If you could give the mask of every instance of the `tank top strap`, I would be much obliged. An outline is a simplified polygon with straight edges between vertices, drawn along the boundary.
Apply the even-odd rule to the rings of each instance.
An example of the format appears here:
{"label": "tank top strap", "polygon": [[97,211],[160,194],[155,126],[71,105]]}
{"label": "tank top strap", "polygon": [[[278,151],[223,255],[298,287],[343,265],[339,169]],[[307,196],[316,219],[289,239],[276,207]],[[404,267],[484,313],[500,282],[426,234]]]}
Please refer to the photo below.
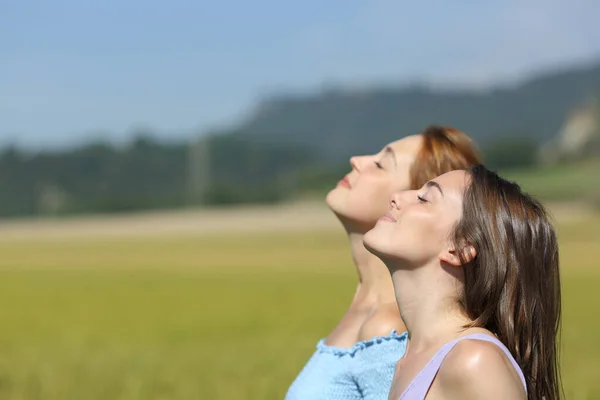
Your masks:
{"label": "tank top strap", "polygon": [[398,400],[420,400],[424,399],[439,370],[444,359],[447,355],[454,347],[460,341],[468,339],[486,341],[495,344],[502,349],[509,359],[517,372],[527,393],[527,388],[525,378],[519,366],[506,346],[495,337],[481,333],[477,333],[460,337],[442,346],[438,351],[407,387]]}

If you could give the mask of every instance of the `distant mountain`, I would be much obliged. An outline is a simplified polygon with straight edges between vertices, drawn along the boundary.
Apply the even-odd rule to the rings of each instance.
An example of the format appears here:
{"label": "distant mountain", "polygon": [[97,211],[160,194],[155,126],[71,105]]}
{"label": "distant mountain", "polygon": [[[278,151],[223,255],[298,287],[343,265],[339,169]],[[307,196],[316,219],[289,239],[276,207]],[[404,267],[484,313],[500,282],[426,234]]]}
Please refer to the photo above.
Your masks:
{"label": "distant mountain", "polygon": [[[387,142],[418,132],[431,123],[450,124],[469,133],[480,144],[487,166],[505,168],[532,165],[539,144],[553,142],[547,147],[577,155],[600,150],[600,137],[597,128],[600,118],[600,108],[596,111],[594,97],[600,101],[600,62],[595,66],[545,74],[513,87],[498,88],[480,93],[464,90],[435,91],[423,87],[401,88],[374,88],[370,90],[330,90],[319,94],[278,96],[262,102],[254,114],[233,130],[202,136],[196,140],[167,143],[156,140],[155,135],[140,131],[131,143],[120,145],[100,142],[66,150],[31,152],[12,146],[0,151],[0,217],[24,215],[60,215],[74,213],[109,212],[189,206],[200,204],[225,204],[280,201],[312,193],[323,193],[348,171],[347,156],[374,152]],[[548,197],[570,196],[579,190],[566,190],[564,185],[555,187]],[[553,173],[552,177],[571,184],[573,173],[562,175]],[[598,167],[595,162],[588,169],[591,177]],[[577,180],[592,188],[587,180]]]}
{"label": "distant mountain", "polygon": [[311,95],[283,95],[273,97],[260,103],[255,112],[230,133],[256,143],[287,144],[291,143],[314,148],[334,163],[353,154],[375,151],[386,143],[410,134],[417,133],[427,125],[434,123],[452,125],[470,134],[481,147],[507,137],[527,137],[539,144],[547,142],[558,133],[569,111],[573,108],[600,94],[600,61],[594,65],[546,73],[512,87],[500,87],[480,92],[464,90],[435,90],[425,87],[389,88],[375,88],[367,90],[331,90]]}

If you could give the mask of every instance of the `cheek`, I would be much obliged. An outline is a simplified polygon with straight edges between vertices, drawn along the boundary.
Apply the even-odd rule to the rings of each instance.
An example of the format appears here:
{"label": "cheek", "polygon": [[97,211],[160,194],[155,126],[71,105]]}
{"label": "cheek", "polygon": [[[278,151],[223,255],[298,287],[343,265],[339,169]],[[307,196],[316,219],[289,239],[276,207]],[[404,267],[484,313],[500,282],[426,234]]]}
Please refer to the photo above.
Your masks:
{"label": "cheek", "polygon": [[368,210],[378,218],[385,214],[390,208],[390,199],[393,193],[403,191],[408,189],[408,173],[403,174],[399,173],[393,175],[389,175],[379,177],[375,176],[365,176],[363,180],[359,181],[353,193],[353,202],[363,209]]}
{"label": "cheek", "polygon": [[350,199],[353,204],[361,209],[377,216],[377,219],[388,211],[389,207],[389,200],[393,190],[388,179],[372,179],[360,182],[352,191],[351,194]]}
{"label": "cheek", "polygon": [[390,241],[394,244],[390,246],[393,250],[392,255],[398,258],[410,260],[418,263],[427,261],[435,257],[441,252],[443,243],[445,243],[438,221],[429,214],[416,212],[411,214],[407,213],[403,215],[392,231]]}
{"label": "cheek", "polygon": [[412,189],[410,183],[410,177],[409,170],[410,166],[406,166],[405,168],[400,168],[396,173],[393,180],[394,184],[394,191],[401,191],[408,190]]}

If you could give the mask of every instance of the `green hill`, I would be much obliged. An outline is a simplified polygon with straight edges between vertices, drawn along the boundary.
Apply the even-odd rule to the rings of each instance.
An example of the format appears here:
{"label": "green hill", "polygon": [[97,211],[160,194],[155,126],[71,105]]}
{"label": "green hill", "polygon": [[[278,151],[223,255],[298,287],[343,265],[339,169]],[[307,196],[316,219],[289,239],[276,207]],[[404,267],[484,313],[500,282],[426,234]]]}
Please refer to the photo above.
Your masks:
{"label": "green hill", "polygon": [[452,90],[438,91],[422,86],[403,88],[386,87],[361,90],[335,89],[309,95],[286,95],[274,96],[261,102],[252,115],[231,132],[254,142],[287,144],[291,143],[314,148],[329,160],[336,162],[353,154],[375,151],[384,144],[406,135],[418,132],[425,126],[432,123],[449,124],[467,132],[483,147],[505,137],[525,137],[539,144],[547,141],[556,134],[563,122],[566,114],[574,107],[600,94],[600,62],[593,65],[542,74],[512,87],[497,87],[486,91]]}
{"label": "green hill", "polygon": [[[437,91],[423,87],[402,88],[386,87],[361,90],[342,89],[307,95],[283,95],[264,100],[249,118],[228,131],[202,136],[195,147],[186,142],[164,143],[143,134],[124,147],[108,143],[90,143],[79,148],[34,153],[11,147],[0,150],[0,217],[124,211],[154,208],[168,208],[206,204],[277,201],[326,190],[348,170],[348,156],[376,152],[386,143],[421,130],[432,123],[453,125],[469,133],[482,148],[487,164],[495,169],[532,164],[537,147],[556,135],[570,110],[600,95],[600,62],[595,65],[539,75],[518,85],[479,92],[464,90]],[[548,183],[540,193],[547,198],[577,197],[581,174],[575,169],[568,173],[545,170],[529,181],[537,193],[536,184]],[[592,180],[596,175],[597,165],[587,169]]]}

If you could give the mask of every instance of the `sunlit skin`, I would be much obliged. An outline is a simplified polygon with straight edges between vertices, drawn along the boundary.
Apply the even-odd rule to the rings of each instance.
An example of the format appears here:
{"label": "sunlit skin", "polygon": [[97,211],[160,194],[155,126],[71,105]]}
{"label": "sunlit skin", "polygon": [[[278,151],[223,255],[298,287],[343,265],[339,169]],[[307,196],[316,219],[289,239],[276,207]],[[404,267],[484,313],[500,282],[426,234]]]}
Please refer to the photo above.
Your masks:
{"label": "sunlit skin", "polygon": [[380,259],[366,250],[363,243],[363,235],[376,225],[377,220],[388,211],[389,197],[393,192],[409,188],[410,183],[409,174],[410,168],[420,149],[422,139],[420,135],[413,135],[391,143],[374,155],[351,157],[350,162],[352,169],[327,196],[327,204],[340,220],[349,237],[353,259],[358,273],[358,285],[353,299],[347,311],[339,323],[326,339],[328,345],[339,347],[349,347],[360,341],[371,339],[375,336],[389,335],[394,329],[400,333],[406,330],[400,317],[390,274],[385,265]]}
{"label": "sunlit skin", "polygon": [[[391,273],[397,303],[403,320],[409,333],[409,340],[406,353],[397,365],[389,399],[398,399],[409,384],[437,351],[446,343],[458,337],[478,332],[493,335],[483,328],[462,328],[472,321],[464,314],[456,301],[463,282],[463,274],[460,253],[468,260],[476,256],[476,250],[466,242],[462,248],[454,248],[449,236],[462,214],[463,193],[469,184],[468,172],[452,171],[432,180],[419,190],[405,191],[393,194],[389,203],[389,212],[377,222],[376,226],[364,236],[364,244],[368,250],[382,259]],[[458,343],[445,359],[427,395],[427,400],[448,399],[525,399],[526,395],[519,377],[506,356],[496,345],[487,342],[466,340]]]}

